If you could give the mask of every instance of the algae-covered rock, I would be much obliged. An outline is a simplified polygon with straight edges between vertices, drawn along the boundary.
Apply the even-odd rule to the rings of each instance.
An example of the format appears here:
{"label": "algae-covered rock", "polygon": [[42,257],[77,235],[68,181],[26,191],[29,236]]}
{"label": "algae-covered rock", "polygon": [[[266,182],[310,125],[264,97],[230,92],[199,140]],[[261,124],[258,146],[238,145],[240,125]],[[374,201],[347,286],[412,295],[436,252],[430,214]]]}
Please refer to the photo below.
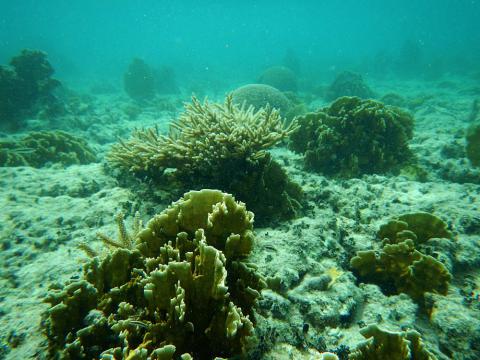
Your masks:
{"label": "algae-covered rock", "polygon": [[338,98],[346,96],[351,96],[358,97],[364,99],[372,98],[374,94],[372,90],[366,85],[361,75],[353,72],[348,71],[344,71],[337,76],[331,85],[327,88],[325,97],[328,101],[332,101]]}
{"label": "algae-covered rock", "polygon": [[288,98],[279,90],[271,86],[263,84],[249,84],[238,88],[232,92],[232,95],[234,103],[240,106],[244,104],[247,106],[253,106],[255,110],[267,107],[268,105],[273,108],[278,109],[282,115],[285,115],[291,105]]}
{"label": "algae-covered rock", "polygon": [[252,265],[245,261],[253,246],[253,214],[231,196],[216,190],[189,191],[184,197],[150,220],[144,229],[137,233],[133,249],[119,248],[102,258],[96,257],[85,266],[83,279],[72,282],[63,289],[53,290],[46,301],[52,304],[43,321],[49,342],[50,356],[59,358],[148,359],[210,359],[245,354],[253,337],[253,322],[252,311],[265,283]]}
{"label": "algae-covered rock", "polygon": [[386,359],[393,360],[435,360],[438,358],[426,349],[421,337],[420,333],[414,330],[410,330],[398,332],[389,331],[379,328],[377,324],[372,324],[360,330],[360,332],[367,340],[357,346],[355,350],[350,354],[349,359],[354,360],[382,360]]}
{"label": "algae-covered rock", "polygon": [[362,100],[357,97],[343,97],[334,102],[331,106],[297,118],[300,129],[291,135],[290,147],[295,151],[304,154],[304,160],[306,168],[326,174],[347,177],[355,177],[363,174],[382,173],[398,168],[413,156],[407,144],[412,135],[413,119],[409,114],[395,107],[386,106],[376,100]]}
{"label": "algae-covered rock", "polygon": [[467,131],[466,139],[466,143],[467,141],[466,150],[467,156],[473,166],[480,167],[480,124],[471,126]]}
{"label": "algae-covered rock", "polygon": [[295,74],[292,70],[285,66],[274,66],[265,70],[260,76],[258,80],[259,83],[271,86],[281,91],[290,91],[295,92],[297,89],[297,79]]}
{"label": "algae-covered rock", "polygon": [[85,140],[70,134],[66,132],[57,130],[58,131],[49,131],[31,132],[23,138],[17,141],[10,140],[6,141],[0,141],[0,166],[23,166],[42,167],[49,163],[59,163],[63,165],[86,164],[96,161],[96,155]]}
{"label": "algae-covered rock", "polygon": [[142,60],[138,58],[133,59],[124,75],[124,88],[126,93],[134,100],[147,100],[153,98],[155,94],[155,78],[153,70]]}
{"label": "algae-covered rock", "polygon": [[450,281],[452,277],[447,267],[437,259],[424,253],[427,241],[439,238],[451,238],[451,234],[446,228],[446,224],[435,216],[427,213],[414,213],[403,215],[381,226],[377,236],[382,240],[383,247],[377,252],[373,250],[357,252],[356,256],[351,259],[351,266],[362,280],[378,284],[389,293],[405,293],[411,296],[415,301],[423,301],[425,294],[431,292],[446,295]]}

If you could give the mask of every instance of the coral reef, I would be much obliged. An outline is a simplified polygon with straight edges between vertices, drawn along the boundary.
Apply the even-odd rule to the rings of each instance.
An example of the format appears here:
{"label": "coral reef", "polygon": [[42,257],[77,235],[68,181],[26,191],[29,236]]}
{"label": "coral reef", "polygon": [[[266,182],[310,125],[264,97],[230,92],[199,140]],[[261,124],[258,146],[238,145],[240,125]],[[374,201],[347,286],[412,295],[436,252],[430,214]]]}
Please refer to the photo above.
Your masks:
{"label": "coral reef", "polygon": [[12,58],[10,62],[11,67],[0,66],[0,112],[1,126],[5,128],[18,128],[22,120],[26,117],[34,114],[39,106],[46,105],[54,102],[53,90],[60,85],[59,81],[52,78],[51,77],[55,71],[47,59],[47,55],[43,52],[35,50],[23,50],[20,54]]}
{"label": "coral reef", "polygon": [[355,96],[364,99],[372,98],[374,96],[373,92],[365,83],[362,76],[359,74],[348,71],[344,71],[337,76],[331,85],[327,88],[325,96],[326,100],[331,101],[335,100],[340,97],[347,96]]}
{"label": "coral reef", "polygon": [[167,168],[175,169],[174,177],[190,189],[209,187],[217,188],[232,193],[240,200],[245,202],[259,216],[259,221],[293,217],[301,199],[301,190],[299,186],[291,182],[282,168],[272,160],[266,150],[284,139],[297,128],[295,121],[285,128],[278,111],[267,108],[255,112],[252,107],[246,109],[234,105],[232,97],[228,96],[224,104],[201,103],[194,97],[178,121],[172,124],[169,136],[160,135],[155,129],[136,131],[130,140],[115,145],[109,155],[109,160],[114,166],[129,170],[138,175],[146,175],[152,178],[161,176]]}
{"label": "coral reef", "polygon": [[284,116],[291,106],[289,99],[280,91],[272,86],[261,84],[249,84],[238,88],[232,92],[234,103],[240,106],[244,104],[247,106],[253,106],[256,111],[269,106],[278,110]]}
{"label": "coral reef", "polygon": [[281,91],[288,91],[297,92],[297,80],[295,74],[292,70],[285,66],[274,66],[265,70],[260,76],[257,83],[268,85],[273,87]]}
{"label": "coral reef", "polygon": [[142,60],[138,58],[133,59],[124,75],[124,88],[126,93],[134,100],[145,100],[152,99],[155,94],[155,79],[153,70]]}
{"label": "coral reef", "polygon": [[360,330],[360,332],[367,340],[356,347],[349,357],[350,360],[374,360],[378,359],[403,360],[417,359],[430,360],[435,360],[438,358],[426,349],[418,332],[414,330],[396,332],[380,329],[377,324],[372,324]]}
{"label": "coral reef", "polygon": [[49,163],[59,163],[63,165],[82,164],[87,164],[96,161],[96,155],[85,140],[63,131],[42,131],[30,133],[18,141],[10,140],[6,140],[0,141],[0,166],[30,166],[39,168],[44,166]]}
{"label": "coral reef", "polygon": [[[381,226],[376,236],[382,241],[382,247],[379,252],[372,250],[358,252],[356,256],[351,259],[351,266],[361,279],[378,284],[389,293],[405,293],[411,296],[415,301],[423,301],[426,293],[431,292],[446,295],[451,277],[449,270],[440,259],[448,264],[448,258],[444,260],[441,254],[435,251],[434,245],[442,240],[449,241],[452,236],[444,222],[432,214],[419,212],[403,215]],[[431,253],[434,257],[424,253]]]}
{"label": "coral reef", "polygon": [[335,101],[331,106],[297,118],[300,129],[291,135],[290,148],[299,153],[304,153],[304,160],[306,168],[330,175],[337,175],[343,177],[355,177],[363,174],[382,173],[396,169],[412,157],[407,141],[412,137],[413,119],[409,114],[397,108],[386,106],[376,100],[362,100],[357,97],[344,97]]}
{"label": "coral reef", "polygon": [[[253,340],[252,310],[265,284],[253,265],[244,261],[253,247],[253,213],[247,211],[244,204],[236,202],[232,196],[216,190],[189,191],[184,197],[150,220],[144,229],[140,230],[135,238],[135,246],[131,249],[121,247],[102,258],[95,257],[85,266],[83,279],[74,281],[62,288],[54,289],[46,299],[52,306],[45,315],[44,325],[49,341],[50,354],[61,358],[146,359],[209,359],[244,354]],[[126,230],[120,225],[120,234]]]}
{"label": "coral reef", "polygon": [[480,167],[480,124],[476,124],[469,127],[467,131],[466,140],[466,154],[472,165],[476,167]]}

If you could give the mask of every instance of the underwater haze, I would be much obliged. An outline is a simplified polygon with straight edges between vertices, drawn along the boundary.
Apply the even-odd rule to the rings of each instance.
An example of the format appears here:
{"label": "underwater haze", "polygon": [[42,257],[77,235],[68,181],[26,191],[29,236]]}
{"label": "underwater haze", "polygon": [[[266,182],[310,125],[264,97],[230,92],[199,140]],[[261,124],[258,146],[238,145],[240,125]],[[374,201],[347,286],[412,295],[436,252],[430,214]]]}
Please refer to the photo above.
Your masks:
{"label": "underwater haze", "polygon": [[480,360],[480,1],[475,0],[207,1],[100,0],[70,1],[0,0],[0,291],[0,360],[32,359],[173,360],[247,359],[252,360],[376,360]]}
{"label": "underwater haze", "polygon": [[33,1],[2,2],[0,20],[0,60],[5,63],[12,55],[24,48],[42,49],[48,53],[58,73],[75,80],[92,76],[108,78],[121,75],[131,56],[138,56],[154,64],[167,63],[178,67],[179,75],[187,77],[209,77],[211,73],[224,77],[242,80],[256,74],[256,68],[279,63],[288,49],[293,50],[307,68],[320,67],[327,73],[342,66],[367,62],[380,52],[398,52],[405,41],[413,41],[430,58],[442,58],[457,68],[477,62],[480,55],[480,33],[478,24],[480,5],[478,1],[429,0],[415,1],[304,1],[299,3],[290,1],[232,1],[226,2],[198,1],[76,1],[70,2],[50,0],[41,2]]}

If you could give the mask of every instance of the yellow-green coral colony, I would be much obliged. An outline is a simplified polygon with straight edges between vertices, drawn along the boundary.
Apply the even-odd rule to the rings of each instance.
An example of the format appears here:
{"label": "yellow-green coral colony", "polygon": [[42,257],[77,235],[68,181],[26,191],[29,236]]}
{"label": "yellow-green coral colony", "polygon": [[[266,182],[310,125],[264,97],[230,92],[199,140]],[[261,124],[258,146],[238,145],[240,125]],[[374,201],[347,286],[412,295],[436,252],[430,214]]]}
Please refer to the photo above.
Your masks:
{"label": "yellow-green coral colony", "polygon": [[[95,257],[85,266],[83,278],[51,292],[47,300],[52,306],[48,312],[45,321],[51,356],[63,358],[142,359],[212,359],[216,357],[228,357],[245,353],[253,335],[252,310],[265,284],[252,265],[245,260],[254,246],[253,214],[231,196],[215,190],[190,191],[184,197],[156,216],[135,236],[135,246],[130,249],[120,247],[103,257]],[[119,225],[120,233],[124,227]]]}
{"label": "yellow-green coral colony", "polygon": [[384,173],[398,168],[412,158],[412,154],[408,146],[408,141],[412,138],[413,124],[413,119],[411,115],[397,108],[384,105],[376,100],[363,100],[357,97],[343,97],[338,99],[330,106],[313,113],[306,114],[297,118],[300,129],[291,135],[290,147],[293,151],[303,154],[306,168],[328,175],[334,175],[344,177],[355,177],[363,174]]}
{"label": "yellow-green coral colony", "polygon": [[440,219],[430,213],[412,213],[400,216],[381,226],[377,238],[382,241],[382,246],[378,252],[374,250],[360,251],[351,260],[351,266],[362,280],[375,283],[394,293],[405,293],[411,296],[415,301],[422,301],[426,292],[432,292],[447,295],[448,287],[452,277],[446,266],[432,256],[422,253],[422,245],[426,244],[430,239],[441,238],[451,239],[452,235],[447,229],[447,225]]}

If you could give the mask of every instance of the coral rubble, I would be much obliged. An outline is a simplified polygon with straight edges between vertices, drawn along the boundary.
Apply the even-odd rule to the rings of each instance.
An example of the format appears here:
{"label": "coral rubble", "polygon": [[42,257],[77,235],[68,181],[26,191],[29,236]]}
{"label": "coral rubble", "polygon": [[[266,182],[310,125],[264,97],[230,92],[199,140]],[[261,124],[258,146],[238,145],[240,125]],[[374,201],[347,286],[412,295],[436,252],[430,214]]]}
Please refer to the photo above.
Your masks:
{"label": "coral rubble", "polygon": [[376,100],[363,100],[357,97],[344,97],[337,100],[330,106],[297,118],[300,129],[291,136],[290,146],[294,151],[304,154],[305,167],[329,175],[338,175],[342,177],[355,177],[363,174],[382,173],[392,170],[403,164],[411,158],[412,154],[408,146],[408,140],[412,137],[413,119],[411,115],[395,107],[386,106]]}
{"label": "coral rubble", "polygon": [[253,214],[231,196],[216,190],[191,191],[153,219],[135,236],[135,245],[132,249],[118,248],[102,258],[96,256],[85,266],[83,279],[74,281],[62,288],[54,289],[45,300],[52,305],[45,316],[44,325],[49,341],[50,355],[66,359],[87,358],[120,359],[209,359],[244,354],[253,340],[253,322],[252,311],[260,291],[265,285],[252,264],[245,261],[253,246]]}

